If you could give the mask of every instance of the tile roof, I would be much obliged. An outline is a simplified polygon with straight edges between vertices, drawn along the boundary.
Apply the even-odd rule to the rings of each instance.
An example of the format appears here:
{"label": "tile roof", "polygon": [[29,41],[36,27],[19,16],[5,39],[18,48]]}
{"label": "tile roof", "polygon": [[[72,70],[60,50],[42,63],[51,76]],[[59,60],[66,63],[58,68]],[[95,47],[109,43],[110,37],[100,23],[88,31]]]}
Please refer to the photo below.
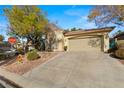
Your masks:
{"label": "tile roof", "polygon": [[95,33],[107,32],[111,32],[115,27],[107,27],[103,28],[91,29],[82,30],[74,31],[70,31],[64,32],[64,35],[67,36],[77,35],[82,34]]}

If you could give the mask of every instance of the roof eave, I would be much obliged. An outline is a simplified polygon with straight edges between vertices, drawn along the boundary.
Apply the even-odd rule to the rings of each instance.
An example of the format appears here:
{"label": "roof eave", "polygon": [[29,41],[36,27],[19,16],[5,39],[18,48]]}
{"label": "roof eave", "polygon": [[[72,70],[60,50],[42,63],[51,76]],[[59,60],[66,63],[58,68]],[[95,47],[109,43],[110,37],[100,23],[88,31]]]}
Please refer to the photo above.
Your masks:
{"label": "roof eave", "polygon": [[96,29],[92,29],[82,30],[78,31],[78,34],[77,31],[73,31],[65,33],[64,35],[67,36],[77,35],[81,34],[85,34],[94,33],[99,33],[110,32],[116,27],[108,27],[104,28]]}

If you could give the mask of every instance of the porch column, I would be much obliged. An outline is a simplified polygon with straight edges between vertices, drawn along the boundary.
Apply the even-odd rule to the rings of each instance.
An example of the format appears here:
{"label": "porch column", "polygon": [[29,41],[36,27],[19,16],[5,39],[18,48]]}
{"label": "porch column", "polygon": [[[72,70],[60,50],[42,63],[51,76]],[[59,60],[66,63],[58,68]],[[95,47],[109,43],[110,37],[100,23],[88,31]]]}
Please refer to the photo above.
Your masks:
{"label": "porch column", "polygon": [[106,33],[103,35],[104,43],[104,52],[108,52],[109,48],[109,38],[108,33]]}
{"label": "porch column", "polygon": [[69,40],[66,36],[64,39],[64,46],[68,47],[67,48],[67,52],[69,49]]}

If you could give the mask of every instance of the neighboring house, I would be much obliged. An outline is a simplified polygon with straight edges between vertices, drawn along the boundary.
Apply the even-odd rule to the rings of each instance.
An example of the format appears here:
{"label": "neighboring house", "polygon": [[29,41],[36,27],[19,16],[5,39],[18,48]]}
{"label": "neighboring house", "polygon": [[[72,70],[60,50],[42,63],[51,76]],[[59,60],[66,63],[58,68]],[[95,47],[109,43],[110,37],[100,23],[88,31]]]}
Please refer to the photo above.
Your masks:
{"label": "neighboring house", "polygon": [[114,51],[114,55],[119,58],[124,58],[124,32],[121,32],[115,36],[114,36],[113,40],[114,38],[115,43],[116,51]]}
{"label": "neighboring house", "polygon": [[116,44],[117,48],[119,48],[124,49],[124,32],[122,32],[120,33],[115,36],[114,36],[113,40],[114,39],[117,45]]}
{"label": "neighboring house", "polygon": [[122,32],[120,33],[115,36],[114,35],[114,39],[119,40],[124,40],[124,32]]}

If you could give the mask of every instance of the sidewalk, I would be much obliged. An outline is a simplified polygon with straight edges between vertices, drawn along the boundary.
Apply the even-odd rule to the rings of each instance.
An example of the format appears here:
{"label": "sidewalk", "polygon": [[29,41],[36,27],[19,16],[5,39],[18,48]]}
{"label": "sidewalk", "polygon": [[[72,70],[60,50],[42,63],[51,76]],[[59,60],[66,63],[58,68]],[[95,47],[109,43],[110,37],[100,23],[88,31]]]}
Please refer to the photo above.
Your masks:
{"label": "sidewalk", "polygon": [[41,84],[39,82],[33,81],[28,78],[29,79],[22,77],[24,76],[20,76],[16,74],[12,73],[11,73],[0,68],[0,76],[5,76],[3,77],[11,81],[20,86],[24,88],[36,88],[41,87]]}

